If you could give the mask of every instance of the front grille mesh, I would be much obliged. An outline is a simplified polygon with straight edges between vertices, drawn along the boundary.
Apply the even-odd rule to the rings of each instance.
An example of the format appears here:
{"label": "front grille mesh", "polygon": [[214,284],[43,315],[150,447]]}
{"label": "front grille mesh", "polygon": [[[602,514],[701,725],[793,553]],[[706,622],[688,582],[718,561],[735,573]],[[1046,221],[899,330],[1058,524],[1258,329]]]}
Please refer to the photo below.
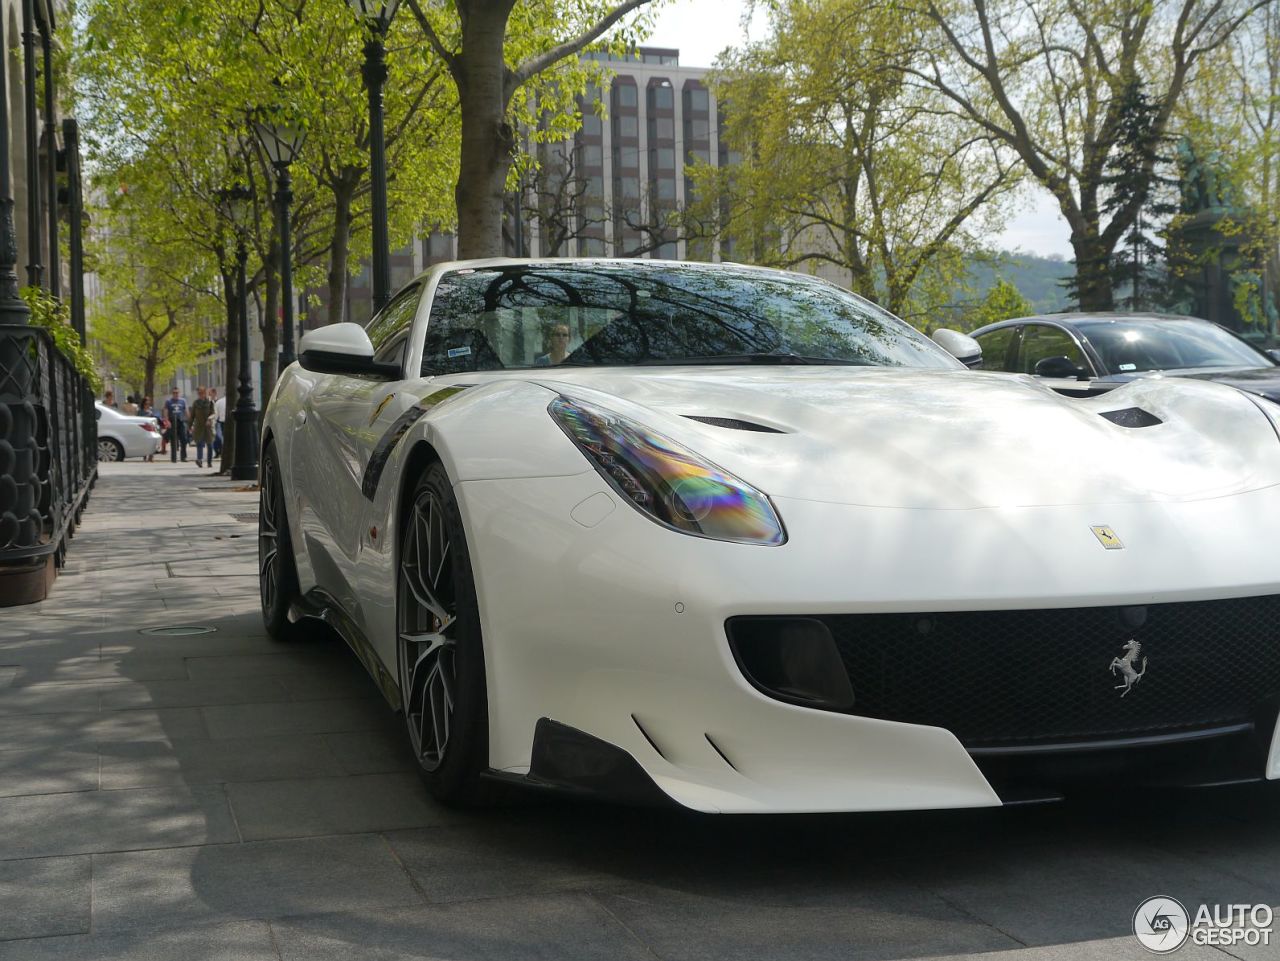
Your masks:
{"label": "front grille mesh", "polygon": [[[830,628],[855,691],[854,714],[948,728],[968,747],[1018,746],[1153,735],[1273,717],[1280,694],[1280,594],[1252,598],[1150,605],[1141,627],[1126,626],[1120,607],[922,614],[839,615],[818,617]],[[1147,672],[1124,697],[1109,667],[1131,637],[1143,644],[1135,669],[1147,658]]]}

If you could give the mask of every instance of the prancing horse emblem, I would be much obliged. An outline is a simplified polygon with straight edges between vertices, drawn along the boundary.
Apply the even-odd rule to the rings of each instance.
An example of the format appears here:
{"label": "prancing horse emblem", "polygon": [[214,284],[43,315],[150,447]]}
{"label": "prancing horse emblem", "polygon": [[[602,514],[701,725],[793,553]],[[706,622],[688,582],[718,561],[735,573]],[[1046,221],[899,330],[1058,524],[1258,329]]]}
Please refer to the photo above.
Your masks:
{"label": "prancing horse emblem", "polygon": [[1134,665],[1141,651],[1141,644],[1135,639],[1131,639],[1124,644],[1125,655],[1121,657],[1114,657],[1110,665],[1110,669],[1113,675],[1120,674],[1124,680],[1123,684],[1117,685],[1115,689],[1123,689],[1122,697],[1126,696],[1135,684],[1144,676],[1147,664],[1147,658],[1143,656],[1141,670],[1135,670]]}

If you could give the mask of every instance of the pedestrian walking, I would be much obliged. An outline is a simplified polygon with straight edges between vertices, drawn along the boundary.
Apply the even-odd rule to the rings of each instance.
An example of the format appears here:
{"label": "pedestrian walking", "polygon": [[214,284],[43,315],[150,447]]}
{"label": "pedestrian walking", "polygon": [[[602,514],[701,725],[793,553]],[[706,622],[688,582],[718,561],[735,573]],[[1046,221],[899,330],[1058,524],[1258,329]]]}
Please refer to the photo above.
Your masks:
{"label": "pedestrian walking", "polygon": [[[149,417],[157,421],[158,428],[163,431],[163,418],[158,415],[154,409],[152,403],[152,399],[148,396],[143,397],[138,405],[137,416]],[[145,462],[154,462],[154,454],[149,454],[144,457]],[[161,453],[164,453],[163,440],[163,432],[162,434],[162,446]]]}
{"label": "pedestrian walking", "polygon": [[104,395],[103,401],[103,405],[112,409],[118,409],[117,405],[115,401],[115,396],[113,390],[107,390]]}
{"label": "pedestrian walking", "polygon": [[175,386],[171,391],[171,395],[165,402],[164,406],[166,417],[170,425],[170,438],[171,443],[170,452],[171,462],[178,462],[180,452],[182,462],[187,460],[187,446],[188,440],[187,427],[188,405],[179,388]]}
{"label": "pedestrian walking", "polygon": [[134,396],[130,394],[126,396],[126,400],[121,410],[121,412],[127,415],[137,415],[138,411],[138,404]]}
{"label": "pedestrian walking", "polygon": [[[190,413],[192,438],[196,448],[197,457],[196,462],[198,467],[212,467],[214,431],[213,420],[215,415],[213,402],[207,395],[207,387],[197,386],[197,398],[191,406]],[[208,454],[207,465],[204,460],[206,449]]]}
{"label": "pedestrian walking", "polygon": [[214,403],[215,419],[214,455],[220,457],[222,453],[224,425],[226,414],[226,399],[218,395],[217,388],[210,388],[210,396]]}

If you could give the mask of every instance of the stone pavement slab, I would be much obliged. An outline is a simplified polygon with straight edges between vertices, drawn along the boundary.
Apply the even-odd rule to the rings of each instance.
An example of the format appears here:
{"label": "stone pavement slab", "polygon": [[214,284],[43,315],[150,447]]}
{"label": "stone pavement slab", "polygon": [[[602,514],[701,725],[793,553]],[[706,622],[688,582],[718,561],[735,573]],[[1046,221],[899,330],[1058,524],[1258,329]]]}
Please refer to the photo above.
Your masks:
{"label": "stone pavement slab", "polygon": [[266,781],[228,784],[227,792],[244,840],[315,836],[392,830],[444,823],[454,815],[430,799],[418,775],[412,772]]}
{"label": "stone pavement slab", "polygon": [[269,923],[263,922],[243,922],[231,924],[197,926],[165,931],[133,931],[110,935],[86,935],[71,937],[55,937],[0,943],[0,961],[280,961]]}
{"label": "stone pavement slab", "polygon": [[91,870],[89,856],[0,861],[0,940],[47,937],[87,932],[90,927],[91,903]]}
{"label": "stone pavement slab", "polygon": [[260,842],[132,853],[97,855],[93,858],[94,931],[110,931],[157,927],[179,927],[197,923],[251,919],[270,919],[326,912],[369,911],[396,905],[421,904],[421,897],[383,839],[375,834],[343,837]]}
{"label": "stone pavement slab", "polygon": [[652,961],[654,955],[597,903],[587,896],[570,894],[539,897],[503,898],[435,906],[287,920],[273,924],[283,961],[425,961],[452,961],[459,958],[468,961]]}
{"label": "stone pavement slab", "polygon": [[176,787],[0,798],[0,824],[5,825],[0,837],[0,860],[58,855],[232,842],[239,840],[222,787],[216,786]]}

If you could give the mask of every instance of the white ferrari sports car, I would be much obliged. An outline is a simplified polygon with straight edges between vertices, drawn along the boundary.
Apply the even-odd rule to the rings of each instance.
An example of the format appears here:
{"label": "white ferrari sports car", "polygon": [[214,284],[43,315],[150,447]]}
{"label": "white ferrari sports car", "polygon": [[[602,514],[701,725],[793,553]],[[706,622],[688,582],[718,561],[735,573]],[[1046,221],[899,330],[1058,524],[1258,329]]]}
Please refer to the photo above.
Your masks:
{"label": "white ferrari sports car", "polygon": [[1280,406],[1224,385],[1172,379],[1136,382],[1089,400],[1062,397],[1029,378],[972,371],[903,322],[844,290],[811,277],[734,265],[602,260],[488,261],[437,265],[402,289],[366,327],[340,323],[309,332],[265,410],[261,457],[260,565],[263,614],[273,636],[298,637],[319,617],[343,635],[399,712],[431,791],[448,802],[479,802],[502,781],[620,799],[671,802],[706,812],[858,811],[989,806],[1059,796],[1086,784],[1203,784],[1280,778]]}

